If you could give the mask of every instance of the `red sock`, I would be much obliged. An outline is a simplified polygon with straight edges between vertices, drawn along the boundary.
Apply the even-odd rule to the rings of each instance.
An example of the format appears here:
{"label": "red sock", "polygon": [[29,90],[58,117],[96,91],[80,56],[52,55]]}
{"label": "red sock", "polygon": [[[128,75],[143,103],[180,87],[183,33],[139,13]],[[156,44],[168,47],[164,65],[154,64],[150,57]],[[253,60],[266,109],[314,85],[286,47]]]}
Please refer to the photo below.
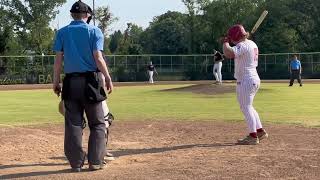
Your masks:
{"label": "red sock", "polygon": [[257,133],[253,132],[255,133],[250,133],[249,135],[254,138],[257,138]]}
{"label": "red sock", "polygon": [[257,132],[264,132],[264,129],[262,128],[258,129],[257,128]]}

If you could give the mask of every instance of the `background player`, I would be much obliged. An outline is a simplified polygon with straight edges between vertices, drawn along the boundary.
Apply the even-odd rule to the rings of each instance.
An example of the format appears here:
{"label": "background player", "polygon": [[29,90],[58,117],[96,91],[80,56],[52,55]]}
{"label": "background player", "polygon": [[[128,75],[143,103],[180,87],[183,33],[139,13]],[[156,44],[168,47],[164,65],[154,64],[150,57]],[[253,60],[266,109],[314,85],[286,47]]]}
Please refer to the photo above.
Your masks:
{"label": "background player", "polygon": [[221,71],[222,67],[222,62],[224,59],[222,54],[218,51],[214,49],[214,57],[213,55],[214,61],[213,74],[216,80],[216,84],[220,84],[221,86],[222,82],[222,75]]}
{"label": "background player", "polygon": [[153,84],[154,82],[153,78],[154,72],[157,74],[158,74],[155,67],[152,62],[153,61],[150,61],[148,67],[147,65],[147,70],[149,77],[149,83]]}
{"label": "background player", "polygon": [[[253,106],[253,101],[256,94],[260,86],[260,79],[258,74],[256,68],[258,64],[258,53],[259,53],[257,45],[252,41],[247,39],[248,34],[242,25],[233,25],[228,31],[228,37],[224,38],[223,49],[225,56],[229,58],[234,58],[235,64],[235,77],[237,81],[237,98],[240,105],[241,110],[245,117],[248,127],[249,131],[249,135],[243,139],[238,139],[238,144],[247,145],[255,145],[260,142],[258,141],[268,137],[268,135],[262,126],[259,115]],[[230,41],[237,46],[232,47],[229,45],[229,41]]]}
{"label": "background player", "polygon": [[289,86],[292,86],[294,82],[295,79],[297,79],[300,85],[301,88],[302,86],[302,82],[301,78],[302,68],[300,60],[298,60],[298,56],[294,54],[293,59],[290,63],[290,82]]}

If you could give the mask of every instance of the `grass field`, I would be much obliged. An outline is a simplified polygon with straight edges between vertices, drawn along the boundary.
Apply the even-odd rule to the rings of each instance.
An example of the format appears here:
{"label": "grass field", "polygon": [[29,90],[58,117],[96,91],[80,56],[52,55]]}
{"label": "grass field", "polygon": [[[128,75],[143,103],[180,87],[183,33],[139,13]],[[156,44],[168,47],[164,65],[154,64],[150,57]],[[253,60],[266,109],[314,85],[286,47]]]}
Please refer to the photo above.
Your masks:
{"label": "grass field", "polygon": [[[202,120],[209,121],[213,120],[228,121],[244,121],[236,100],[235,93],[219,95],[204,95],[185,92],[171,92],[161,90],[186,86],[188,85],[156,85],[154,86],[133,86],[117,87],[109,99],[109,107],[115,115],[117,120],[170,120],[193,121]],[[313,127],[320,126],[320,120],[319,103],[320,95],[318,91],[320,88],[320,84],[306,84],[303,88],[297,87],[287,87],[287,84],[266,84],[262,84],[261,89],[256,97],[255,106],[259,113],[263,122],[274,123],[296,124],[300,125]],[[1,110],[0,115],[0,125],[24,125],[50,123],[63,123],[63,118],[57,113],[57,106],[59,99],[53,94],[51,90],[27,90],[23,91],[0,91],[0,106]]]}

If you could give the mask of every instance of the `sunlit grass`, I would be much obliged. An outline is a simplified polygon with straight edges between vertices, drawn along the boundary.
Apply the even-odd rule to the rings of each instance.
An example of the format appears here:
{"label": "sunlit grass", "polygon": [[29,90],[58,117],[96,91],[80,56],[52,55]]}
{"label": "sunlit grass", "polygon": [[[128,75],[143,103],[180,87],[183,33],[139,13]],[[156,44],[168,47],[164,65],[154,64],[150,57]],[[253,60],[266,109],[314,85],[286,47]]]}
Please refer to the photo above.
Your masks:
{"label": "sunlit grass", "polygon": [[[154,120],[171,121],[175,120],[184,121],[194,121],[203,120],[212,121],[216,120],[223,121],[243,121],[243,117],[241,113],[234,93],[219,95],[202,95],[185,92],[160,91],[166,89],[171,89],[188,85],[155,85],[153,86],[144,86],[116,87],[115,92],[108,98],[110,108],[115,116],[117,121],[140,120]],[[287,84],[270,84],[264,83],[255,100],[255,106],[260,115],[263,122],[276,123],[295,124],[307,126],[320,126],[320,115],[318,102],[320,98],[318,91],[320,88],[320,84],[306,84],[303,88],[297,87],[287,87]],[[57,107],[59,99],[53,95],[51,90],[34,90],[32,91],[4,91],[0,92],[0,124],[7,125],[21,125],[32,124],[55,123],[63,123],[63,118],[58,114]]]}

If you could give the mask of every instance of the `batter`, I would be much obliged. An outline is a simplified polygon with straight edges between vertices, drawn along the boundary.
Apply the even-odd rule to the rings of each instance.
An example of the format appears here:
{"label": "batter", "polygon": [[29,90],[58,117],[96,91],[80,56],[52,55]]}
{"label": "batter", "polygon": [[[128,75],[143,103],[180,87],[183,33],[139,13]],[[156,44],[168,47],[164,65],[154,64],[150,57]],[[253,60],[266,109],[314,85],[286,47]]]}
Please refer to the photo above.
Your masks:
{"label": "batter", "polygon": [[[224,38],[223,49],[225,56],[229,58],[233,58],[235,62],[235,72],[234,76],[237,81],[237,86],[236,90],[237,94],[237,98],[242,112],[245,117],[249,131],[249,135],[242,139],[238,139],[238,144],[245,145],[254,145],[259,144],[260,140],[267,138],[268,136],[267,132],[265,131],[263,127],[258,113],[253,106],[253,101],[256,94],[260,86],[260,79],[256,69],[258,65],[258,61],[259,51],[257,45],[251,40],[247,39],[248,35],[243,26],[238,24],[231,27],[228,31],[228,37]],[[231,47],[229,43],[230,42],[236,46]]]}

